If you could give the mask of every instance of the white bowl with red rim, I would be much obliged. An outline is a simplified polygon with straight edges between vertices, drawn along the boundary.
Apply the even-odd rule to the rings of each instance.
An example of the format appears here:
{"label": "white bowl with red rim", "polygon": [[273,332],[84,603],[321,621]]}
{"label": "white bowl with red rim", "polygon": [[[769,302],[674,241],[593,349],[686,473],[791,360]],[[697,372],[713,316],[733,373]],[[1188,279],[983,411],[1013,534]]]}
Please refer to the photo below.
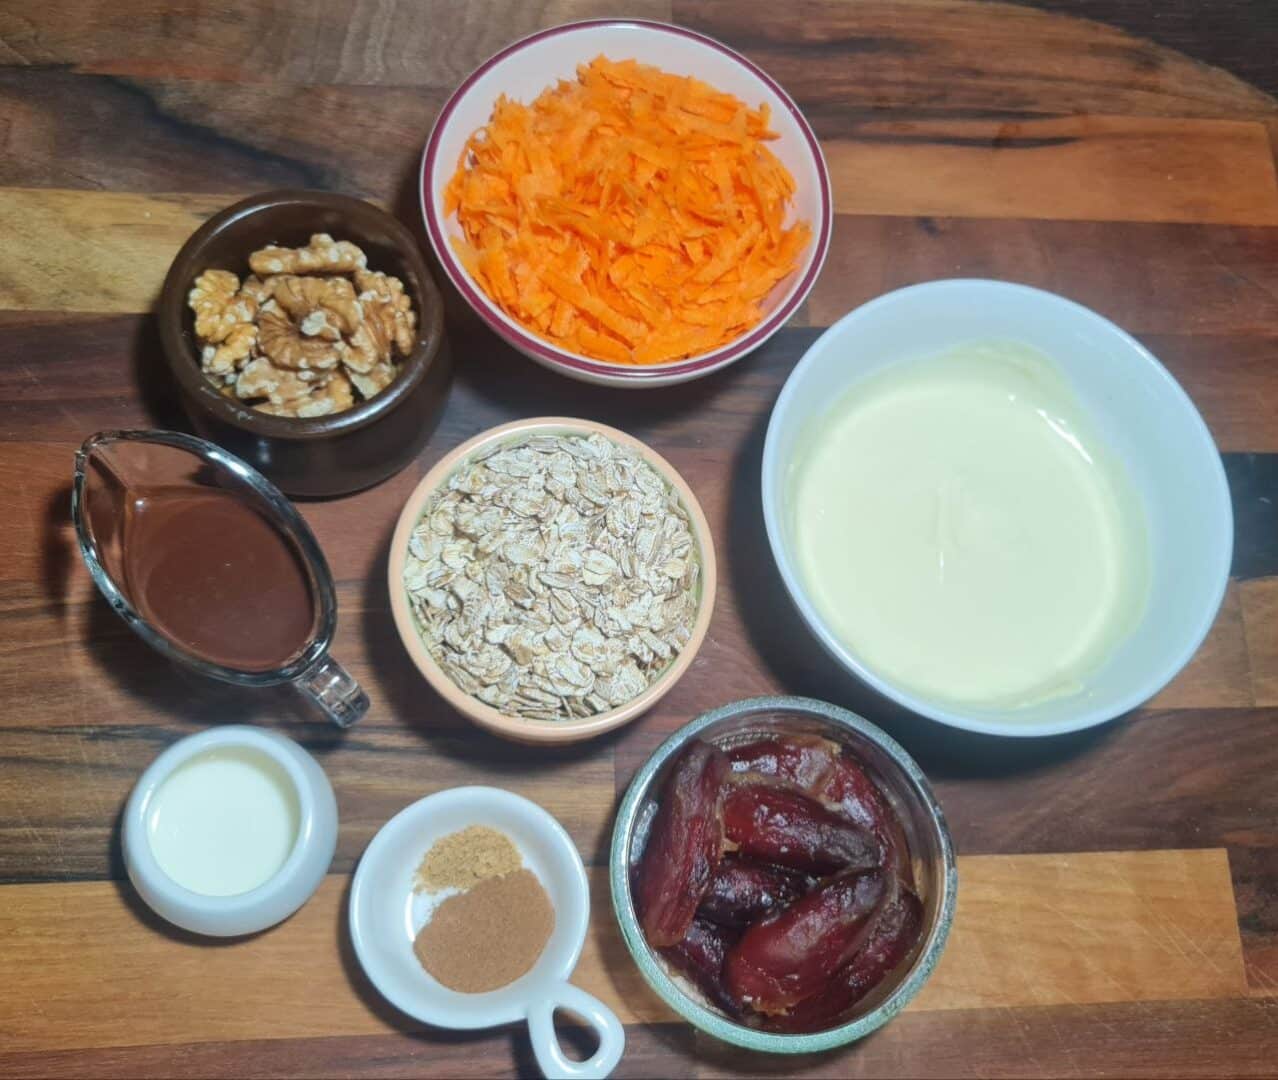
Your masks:
{"label": "white bowl with red rim", "polygon": [[[420,194],[426,233],[447,276],[485,323],[502,339],[535,362],[581,381],[624,387],[654,387],[689,381],[727,366],[767,341],[800,307],[818,276],[828,251],[833,219],[829,176],[818,141],[802,113],[780,85],[748,59],[711,38],[677,26],[645,20],[594,20],[567,24],[533,34],[496,53],[465,79],[445,104],[426,143],[421,165]],[[488,122],[499,94],[528,103],[560,79],[575,80],[577,66],[602,54],[614,60],[633,59],[679,75],[692,75],[756,108],[766,102],[777,137],[767,145],[794,177],[796,189],[787,221],[807,220],[813,234],[794,272],[777,284],[765,301],[762,321],[732,341],[710,352],[659,365],[626,365],[597,360],[559,348],[527,330],[492,301],[457,258],[450,241],[462,233],[455,214],[444,214],[444,192],[471,135]]]}

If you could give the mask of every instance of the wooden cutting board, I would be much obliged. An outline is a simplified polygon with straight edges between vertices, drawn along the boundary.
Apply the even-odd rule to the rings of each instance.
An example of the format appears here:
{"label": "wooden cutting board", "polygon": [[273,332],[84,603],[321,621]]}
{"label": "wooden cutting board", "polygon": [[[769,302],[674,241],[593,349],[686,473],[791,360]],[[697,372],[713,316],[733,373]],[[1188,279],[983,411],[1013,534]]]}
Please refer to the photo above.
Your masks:
{"label": "wooden cutting board", "polygon": [[[1278,101],[1228,74],[1131,34],[1059,13],[985,2],[635,2],[305,3],[10,0],[0,8],[0,685],[0,1075],[501,1075],[535,1070],[520,1030],[458,1035],[417,1029],[382,1003],[354,964],[342,914],[352,866],[379,824],[415,797],[459,783],[497,783],[537,800],[566,824],[592,870],[597,906],[578,980],[624,1016],[630,1045],[619,1075],[703,1075],[795,1069],[813,1076],[1271,1074],[1278,1064],[1278,196],[1273,153]],[[724,373],[675,389],[633,394],[578,385],[531,366],[454,308],[450,325],[459,367],[448,408],[422,460],[372,492],[303,507],[339,578],[341,620],[335,649],[374,701],[368,720],[343,737],[297,712],[288,697],[215,686],[166,666],[97,597],[72,547],[67,514],[73,448],[99,427],[183,424],[160,368],[151,307],[172,254],[201,219],[240,195],[282,184],[342,189],[387,204],[417,228],[415,174],[420,145],[443,98],[472,67],[513,37],[570,18],[616,13],[674,19],[747,52],[785,85],[814,123],[829,159],[838,214],[830,260],[801,316],[762,350]],[[1001,277],[1053,289],[1106,313],[1146,342],[1194,396],[1225,455],[1239,524],[1234,579],[1214,631],[1196,659],[1154,702],[1103,730],[1021,745],[965,736],[898,714],[835,673],[791,614],[768,554],[759,508],[759,459],[768,410],[791,367],[822,327],[876,293],[955,274]],[[856,706],[901,739],[936,783],[960,852],[960,903],[950,946],[934,978],[908,1012],[860,1047],[801,1061],[762,1060],[696,1035],[646,990],[613,928],[603,871],[615,799],[646,754],[672,729],[724,700],[780,690]],[[566,750],[517,748],[477,732],[430,693],[403,655],[389,618],[382,566],[393,520],[418,476],[451,445],[507,418],[548,413],[595,417],[649,440],[684,473],[707,509],[722,562],[721,591],[709,638],[688,675],[656,710],[619,734]],[[122,870],[116,820],[142,767],[177,737],[229,719],[273,724],[313,750],[333,778],[343,819],[336,861],[320,894],[289,923],[244,943],[210,945],[165,928],[132,894]],[[1278,26],[1271,8],[1223,4],[1233,37],[1202,37],[1204,51],[1264,71]],[[1146,21],[1194,50],[1191,0],[1179,0]],[[1090,0],[1078,10],[1119,21],[1141,19],[1129,0]]]}

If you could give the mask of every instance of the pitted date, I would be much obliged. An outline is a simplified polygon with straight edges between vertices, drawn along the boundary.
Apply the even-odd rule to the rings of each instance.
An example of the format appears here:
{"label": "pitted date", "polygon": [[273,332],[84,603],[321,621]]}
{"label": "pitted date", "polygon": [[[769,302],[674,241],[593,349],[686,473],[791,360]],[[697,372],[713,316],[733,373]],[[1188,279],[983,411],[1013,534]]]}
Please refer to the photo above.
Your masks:
{"label": "pitted date", "polygon": [[728,950],[740,937],[740,932],[717,924],[697,916],[690,925],[682,941],[662,950],[663,954],[701,989],[707,999],[732,1016],[738,1016],[741,1011],[739,1004],[728,991],[723,982],[723,965]]}
{"label": "pitted date", "polygon": [[816,795],[829,770],[832,757],[838,754],[839,746],[828,739],[809,735],[776,735],[763,738],[730,748],[726,752],[734,772],[750,772],[765,776],[781,778]]}
{"label": "pitted date", "polygon": [[786,781],[803,789],[807,794],[834,807],[855,824],[874,833],[883,846],[886,861],[896,864],[899,874],[908,882],[912,877],[909,853],[901,828],[885,797],[865,770],[837,742],[813,735],[776,735],[731,748],[727,753],[734,773],[749,772]]}
{"label": "pitted date", "polygon": [[724,857],[698,910],[700,916],[724,926],[744,928],[790,904],[806,891],[808,881],[801,875],[776,867],[766,866],[729,855]]}
{"label": "pitted date", "polygon": [[724,966],[724,983],[733,998],[763,1014],[783,1013],[826,988],[832,976],[853,959],[875,925],[876,916],[895,894],[895,878],[882,868],[861,873],[847,873],[825,883],[774,918],[753,925],[727,954]]}
{"label": "pitted date", "polygon": [[817,792],[818,796],[840,808],[852,821],[864,828],[883,834],[889,830],[892,817],[884,798],[863,768],[841,752],[836,752]]}
{"label": "pitted date", "polygon": [[845,870],[862,870],[879,866],[883,859],[882,846],[873,834],[832,812],[816,800],[798,791],[776,785],[765,780],[751,780],[748,773],[730,784],[723,801],[723,818],[725,834],[742,855],[819,876]]}
{"label": "pitted date", "polygon": [[841,752],[833,761],[819,794],[822,798],[838,807],[851,820],[874,833],[883,847],[886,864],[894,867],[898,875],[909,885],[913,885],[913,871],[908,845],[899,820],[888,804],[886,798],[863,768]]}
{"label": "pitted date", "polygon": [[863,946],[848,964],[836,973],[823,990],[798,1003],[785,1014],[769,1017],[765,1023],[770,1029],[790,1033],[819,1031],[837,1025],[853,1007],[906,959],[918,941],[923,925],[923,905],[916,894],[902,886],[896,897],[884,906]]}
{"label": "pitted date", "polygon": [[690,744],[674,765],[663,790],[637,876],[636,889],[639,915],[646,938],[655,947],[673,946],[683,940],[721,859],[724,843],[722,802],[723,784],[729,770],[728,760],[720,750],[700,740]]}

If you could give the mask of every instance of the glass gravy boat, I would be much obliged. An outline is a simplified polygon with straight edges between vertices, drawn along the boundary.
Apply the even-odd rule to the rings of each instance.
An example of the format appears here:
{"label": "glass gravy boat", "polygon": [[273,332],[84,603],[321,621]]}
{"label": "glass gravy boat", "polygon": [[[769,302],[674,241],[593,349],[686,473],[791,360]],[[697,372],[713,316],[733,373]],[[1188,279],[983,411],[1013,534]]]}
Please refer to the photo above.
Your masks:
{"label": "glass gravy boat", "polygon": [[[81,553],[98,588],[129,627],[161,654],[201,674],[242,686],[292,685],[343,728],[364,716],[370,702],[360,686],[328,653],[336,625],[336,597],[331,572],[311,530],[289,500],[256,470],[212,443],[183,433],[154,431],[102,431],[88,438],[76,454],[71,512]],[[254,572],[267,575],[248,606],[235,582]]]}

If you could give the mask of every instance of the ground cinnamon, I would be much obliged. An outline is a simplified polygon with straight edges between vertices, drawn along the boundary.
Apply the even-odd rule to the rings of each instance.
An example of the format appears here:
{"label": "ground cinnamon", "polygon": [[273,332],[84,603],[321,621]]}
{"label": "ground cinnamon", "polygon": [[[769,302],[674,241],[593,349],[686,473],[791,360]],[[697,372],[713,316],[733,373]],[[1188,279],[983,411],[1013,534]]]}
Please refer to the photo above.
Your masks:
{"label": "ground cinnamon", "polygon": [[415,939],[414,950],[424,969],[444,986],[460,992],[479,993],[503,987],[529,971],[540,956],[555,926],[555,913],[547,895],[536,875],[526,868],[498,877],[489,877],[469,890],[444,900]]}

